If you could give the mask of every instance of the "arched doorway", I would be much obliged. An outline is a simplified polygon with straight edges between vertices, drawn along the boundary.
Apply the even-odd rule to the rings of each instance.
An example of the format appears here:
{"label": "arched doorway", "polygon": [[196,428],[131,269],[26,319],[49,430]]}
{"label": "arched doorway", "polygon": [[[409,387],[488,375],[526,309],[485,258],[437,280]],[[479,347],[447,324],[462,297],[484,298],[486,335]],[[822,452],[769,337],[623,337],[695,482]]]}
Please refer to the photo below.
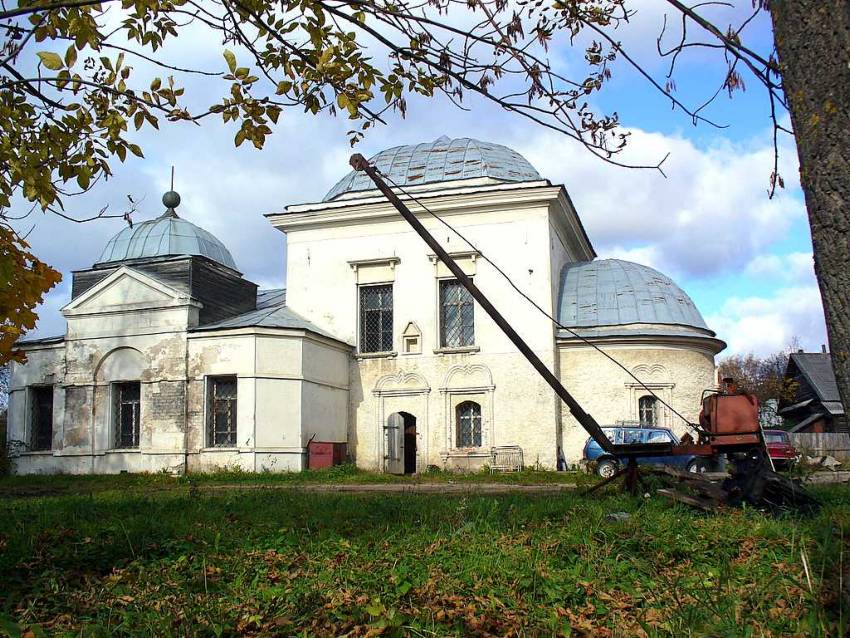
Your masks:
{"label": "arched doorway", "polygon": [[417,442],[416,417],[409,413],[401,411],[390,415],[385,426],[385,467],[387,472],[397,474],[414,474],[417,470]]}

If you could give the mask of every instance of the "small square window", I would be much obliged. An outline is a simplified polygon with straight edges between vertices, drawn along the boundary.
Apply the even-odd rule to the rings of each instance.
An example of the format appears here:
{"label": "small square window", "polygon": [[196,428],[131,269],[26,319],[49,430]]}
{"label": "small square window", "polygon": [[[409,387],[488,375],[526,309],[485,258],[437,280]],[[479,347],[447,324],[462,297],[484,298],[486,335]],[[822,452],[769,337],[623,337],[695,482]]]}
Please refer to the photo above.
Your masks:
{"label": "small square window", "polygon": [[237,376],[232,376],[208,377],[208,402],[207,417],[208,445],[212,447],[231,447],[236,445],[237,441]]}
{"label": "small square window", "polygon": [[421,352],[420,344],[420,340],[419,336],[404,336],[404,354],[412,354]]}
{"label": "small square window", "polygon": [[52,450],[53,428],[53,386],[39,386],[30,388],[30,423],[31,429],[30,448],[35,451]]}

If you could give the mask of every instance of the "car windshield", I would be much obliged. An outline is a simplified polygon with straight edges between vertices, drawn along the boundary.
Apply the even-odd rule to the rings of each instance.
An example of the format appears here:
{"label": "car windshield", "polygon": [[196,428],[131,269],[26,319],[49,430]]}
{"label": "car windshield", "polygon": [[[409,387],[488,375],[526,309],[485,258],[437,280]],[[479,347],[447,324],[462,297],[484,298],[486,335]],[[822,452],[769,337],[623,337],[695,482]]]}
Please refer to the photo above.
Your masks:
{"label": "car windshield", "polygon": [[766,443],[771,444],[781,444],[789,442],[789,437],[787,433],[783,432],[766,432],[764,433]]}

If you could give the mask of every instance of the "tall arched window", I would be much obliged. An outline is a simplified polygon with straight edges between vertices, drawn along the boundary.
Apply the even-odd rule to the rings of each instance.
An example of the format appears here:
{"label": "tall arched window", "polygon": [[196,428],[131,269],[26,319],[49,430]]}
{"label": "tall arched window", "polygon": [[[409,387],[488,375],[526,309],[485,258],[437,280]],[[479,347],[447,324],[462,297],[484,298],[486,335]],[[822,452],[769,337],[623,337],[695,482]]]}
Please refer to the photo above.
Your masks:
{"label": "tall arched window", "polygon": [[653,396],[648,395],[639,398],[639,424],[647,426],[652,426],[657,425],[657,399]]}
{"label": "tall arched window", "polygon": [[481,407],[478,403],[471,401],[466,401],[456,406],[456,415],[457,435],[456,444],[457,448],[478,447],[482,446],[482,428]]}

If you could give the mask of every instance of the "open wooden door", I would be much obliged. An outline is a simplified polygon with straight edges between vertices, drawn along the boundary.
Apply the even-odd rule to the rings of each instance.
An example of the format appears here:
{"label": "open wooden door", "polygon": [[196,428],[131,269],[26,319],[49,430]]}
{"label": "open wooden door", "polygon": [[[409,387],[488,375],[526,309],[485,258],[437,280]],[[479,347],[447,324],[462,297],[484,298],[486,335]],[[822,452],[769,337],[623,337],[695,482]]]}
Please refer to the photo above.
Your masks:
{"label": "open wooden door", "polygon": [[385,472],[395,474],[404,474],[404,417],[399,413],[393,413],[388,418],[384,426],[385,438]]}

